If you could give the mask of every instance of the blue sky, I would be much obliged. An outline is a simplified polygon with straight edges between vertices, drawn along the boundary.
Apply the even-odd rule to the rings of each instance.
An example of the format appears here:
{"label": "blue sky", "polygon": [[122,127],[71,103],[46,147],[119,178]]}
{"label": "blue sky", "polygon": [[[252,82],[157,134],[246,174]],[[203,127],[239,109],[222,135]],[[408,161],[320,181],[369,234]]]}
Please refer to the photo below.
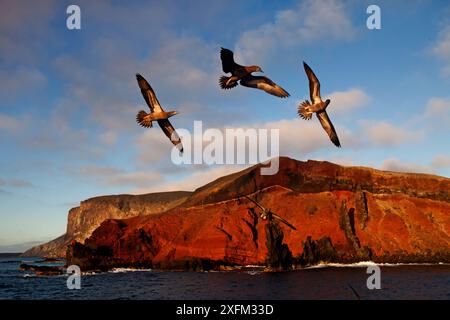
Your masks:
{"label": "blue sky", "polygon": [[[171,122],[177,128],[192,129],[194,120],[202,120],[204,128],[251,127],[280,129],[280,154],[303,160],[310,159],[327,160],[346,165],[365,165],[388,170],[426,172],[450,177],[450,4],[446,1],[254,1],[199,1],[132,1],[126,4],[118,1],[78,1],[81,11],[81,30],[71,31],[66,28],[66,7],[74,2],[56,1],[1,1],[0,9],[0,248],[17,243],[49,240],[65,232],[68,209],[85,199],[96,195],[177,190],[192,190],[213,179],[240,168],[231,166],[176,166],[170,162],[170,145],[159,129],[146,130],[135,125],[135,113],[145,107],[134,76],[137,71],[148,79],[166,109],[181,111]],[[220,89],[216,81],[222,75],[219,54],[220,46],[234,50],[236,60],[245,65],[259,64],[267,75],[292,94],[289,99],[279,99],[260,91],[239,87],[226,91]],[[308,97],[308,83],[301,65],[306,60],[322,82],[322,95],[332,98],[329,114],[338,132],[343,148],[334,148],[316,120],[309,123],[296,117],[296,104]],[[366,9],[369,4],[378,4],[381,8],[382,30],[366,29]]]}

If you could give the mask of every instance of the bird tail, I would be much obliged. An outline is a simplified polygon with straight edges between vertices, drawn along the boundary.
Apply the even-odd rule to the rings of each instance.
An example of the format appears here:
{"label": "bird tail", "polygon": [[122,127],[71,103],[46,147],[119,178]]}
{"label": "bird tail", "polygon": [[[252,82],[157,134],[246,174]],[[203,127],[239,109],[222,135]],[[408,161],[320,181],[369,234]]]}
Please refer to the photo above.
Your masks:
{"label": "bird tail", "polygon": [[236,86],[237,85],[237,81],[230,81],[230,80],[232,77],[221,76],[219,80],[220,87],[223,89],[230,89]]}
{"label": "bird tail", "polygon": [[142,126],[147,128],[151,128],[152,126],[152,122],[149,116],[145,111],[141,110],[142,111],[139,111],[136,117],[136,120],[138,124]]}
{"label": "bird tail", "polygon": [[308,100],[304,101],[298,106],[298,113],[300,117],[306,120],[310,120],[312,116],[313,112],[310,107],[311,107],[311,105]]}

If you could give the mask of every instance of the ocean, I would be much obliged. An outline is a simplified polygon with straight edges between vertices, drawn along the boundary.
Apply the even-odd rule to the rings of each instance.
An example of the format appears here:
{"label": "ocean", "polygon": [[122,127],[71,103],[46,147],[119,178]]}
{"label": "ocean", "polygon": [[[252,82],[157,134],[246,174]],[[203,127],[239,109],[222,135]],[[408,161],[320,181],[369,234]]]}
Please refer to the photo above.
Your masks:
{"label": "ocean", "polygon": [[151,300],[166,299],[188,299],[192,300],[219,299],[250,300],[268,299],[281,300],[314,299],[385,299],[431,299],[450,300],[450,264],[426,265],[381,265],[380,283],[381,289],[368,289],[366,283],[369,276],[366,272],[371,263],[362,263],[348,266],[338,265],[320,266],[302,270],[288,272],[266,273],[257,270],[245,271],[210,272],[166,272],[147,270],[139,271],[127,269],[118,269],[108,272],[84,274],[81,277],[81,290],[69,290],[66,285],[67,275],[43,277],[33,276],[29,271],[19,271],[20,263],[32,263],[40,258],[0,257],[0,299],[147,299]]}

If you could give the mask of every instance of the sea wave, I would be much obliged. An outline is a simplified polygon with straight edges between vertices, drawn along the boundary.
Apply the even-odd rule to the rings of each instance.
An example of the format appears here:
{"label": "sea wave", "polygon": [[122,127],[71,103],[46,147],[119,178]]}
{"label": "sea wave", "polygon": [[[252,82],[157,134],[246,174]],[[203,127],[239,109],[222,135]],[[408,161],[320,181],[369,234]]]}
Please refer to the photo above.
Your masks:
{"label": "sea wave", "polygon": [[256,275],[262,274],[263,272],[264,271],[259,271],[254,270],[250,271],[248,271],[244,272],[246,273],[253,276]]}
{"label": "sea wave", "polygon": [[114,268],[111,270],[107,272],[112,273],[117,273],[134,272],[148,272],[153,270],[151,269],[146,269],[128,268]]}
{"label": "sea wave", "polygon": [[24,278],[32,278],[37,277],[35,276],[37,275],[33,274],[26,273],[21,276]]}
{"label": "sea wave", "polygon": [[244,268],[265,268],[265,266],[259,265],[245,265]]}
{"label": "sea wave", "polygon": [[362,261],[360,262],[347,264],[341,263],[322,263],[304,268],[305,269],[309,269],[332,268],[360,268],[372,266],[394,267],[403,266],[421,266],[444,265],[450,265],[449,263],[440,262],[438,263],[378,263],[371,261]]}

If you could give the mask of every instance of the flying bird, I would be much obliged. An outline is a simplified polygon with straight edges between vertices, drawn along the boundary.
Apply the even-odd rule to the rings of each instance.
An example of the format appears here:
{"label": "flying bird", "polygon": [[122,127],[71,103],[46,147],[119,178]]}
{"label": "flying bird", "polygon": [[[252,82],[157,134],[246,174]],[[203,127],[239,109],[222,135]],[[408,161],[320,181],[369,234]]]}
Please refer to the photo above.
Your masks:
{"label": "flying bird", "polygon": [[181,140],[171,123],[169,122],[168,118],[179,113],[177,111],[173,111],[165,112],[159,102],[152,88],[146,80],[140,74],[136,74],[137,81],[142,93],[143,97],[150,109],[150,113],[146,113],[144,110],[139,111],[136,117],[138,124],[146,128],[151,128],[153,125],[152,121],[157,121],[160,127],[165,134],[177,148],[182,154],[183,148]]}
{"label": "flying bird", "polygon": [[254,200],[248,196],[245,196],[246,198],[252,202],[262,210],[262,214],[259,216],[264,220],[269,220],[276,219],[287,225],[289,227],[294,230],[297,230],[296,227],[289,223],[288,221],[276,214],[272,211],[271,210],[264,207],[258,202],[255,200]]}
{"label": "flying bird", "polygon": [[243,86],[255,88],[262,90],[272,95],[283,98],[290,96],[289,93],[265,76],[253,76],[252,72],[263,72],[259,66],[241,66],[235,62],[233,53],[230,49],[221,48],[220,54],[223,72],[232,74],[229,77],[225,76],[220,77],[219,82],[221,89],[230,89],[235,87],[239,83]]}
{"label": "flying bird", "polygon": [[336,131],[334,127],[327,114],[326,109],[330,102],[330,98],[323,101],[320,95],[320,83],[316,76],[310,67],[304,62],[303,63],[304,68],[309,81],[309,87],[311,103],[307,100],[301,103],[298,107],[298,113],[300,117],[306,120],[310,120],[313,113],[315,113],[325,131],[326,131],[330,139],[337,147],[341,147]]}

